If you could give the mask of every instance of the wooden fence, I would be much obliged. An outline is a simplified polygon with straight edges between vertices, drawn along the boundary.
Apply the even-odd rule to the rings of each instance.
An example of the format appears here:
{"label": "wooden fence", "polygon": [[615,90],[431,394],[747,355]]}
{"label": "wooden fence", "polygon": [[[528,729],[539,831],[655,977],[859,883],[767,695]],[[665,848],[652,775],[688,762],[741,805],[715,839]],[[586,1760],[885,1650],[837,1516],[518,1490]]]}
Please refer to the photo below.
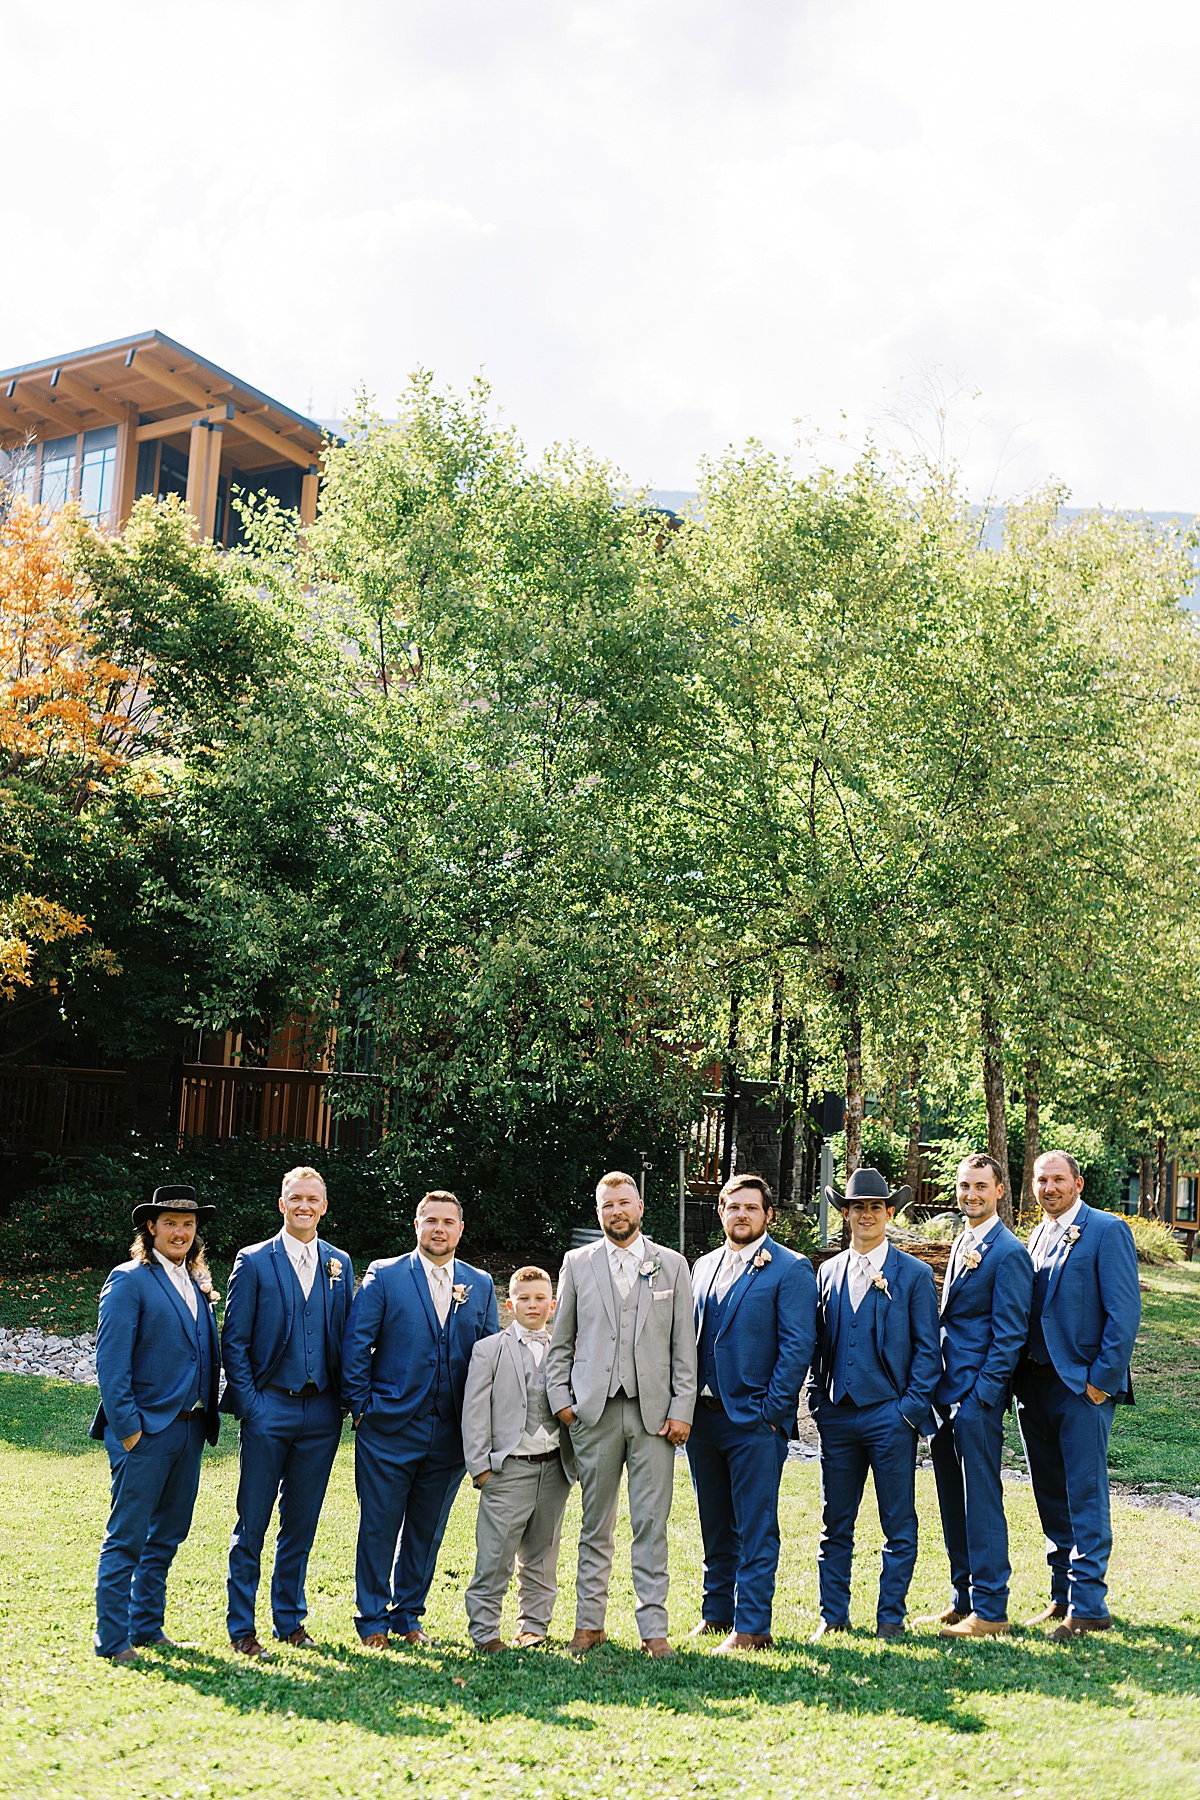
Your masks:
{"label": "wooden fence", "polygon": [[125,1080],[124,1071],[28,1067],[0,1068],[0,1148],[12,1152],[45,1151],[55,1153],[111,1141],[119,1135],[121,1098]]}
{"label": "wooden fence", "polygon": [[[182,1070],[178,1128],[181,1135],[218,1140],[246,1137],[310,1142],[324,1148],[365,1148],[378,1142],[385,1128],[388,1108],[387,1090],[373,1076],[269,1068],[249,1068],[187,1063]],[[338,1116],[329,1103],[334,1086],[338,1095],[350,1099],[358,1108],[353,1116]]]}

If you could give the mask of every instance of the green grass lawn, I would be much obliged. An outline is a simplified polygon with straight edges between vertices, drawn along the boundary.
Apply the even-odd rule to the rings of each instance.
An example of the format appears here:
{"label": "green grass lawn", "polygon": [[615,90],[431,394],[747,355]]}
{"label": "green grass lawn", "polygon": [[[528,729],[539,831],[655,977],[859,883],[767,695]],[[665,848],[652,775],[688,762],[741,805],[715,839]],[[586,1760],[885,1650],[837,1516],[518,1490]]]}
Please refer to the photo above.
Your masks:
{"label": "green grass lawn", "polygon": [[[206,1458],[196,1522],[172,1574],[167,1627],[186,1647],[147,1655],[135,1670],[100,1663],[91,1652],[93,1568],[107,1503],[107,1458],[85,1436],[95,1391],[15,1376],[0,1379],[0,1795],[33,1799],[275,1794],[309,1800],[423,1790],[431,1795],[671,1796],[710,1792],[744,1795],[932,1796],[1181,1797],[1200,1792],[1200,1653],[1200,1525],[1118,1506],[1111,1595],[1118,1631],[1060,1648],[1029,1632],[1005,1642],[942,1646],[926,1631],[897,1646],[863,1635],[813,1649],[806,1640],[816,1621],[817,1480],[811,1467],[788,1468],[783,1503],[785,1543],[772,1654],[721,1660],[687,1648],[672,1665],[652,1664],[637,1654],[623,1525],[609,1626],[616,1641],[576,1666],[560,1647],[569,1633],[577,1500],[569,1510],[555,1648],[483,1661],[468,1650],[461,1594],[472,1565],[474,1495],[464,1489],[452,1514],[426,1621],[439,1642],[431,1652],[363,1653],[351,1624],[355,1509],[349,1440],[339,1456],[309,1575],[310,1625],[322,1646],[315,1654],[283,1649],[266,1668],[237,1660],[225,1645],[223,1576],[236,1473],[233,1432]],[[698,1615],[700,1559],[694,1504],[681,1466],[672,1525],[672,1621],[678,1637]],[[1016,1572],[1013,1617],[1036,1610],[1046,1591],[1042,1544],[1027,1487],[1008,1489]],[[923,1549],[910,1603],[913,1613],[938,1609],[947,1598],[931,1477],[918,1477]],[[879,1529],[864,1512],[854,1617],[871,1625]]]}

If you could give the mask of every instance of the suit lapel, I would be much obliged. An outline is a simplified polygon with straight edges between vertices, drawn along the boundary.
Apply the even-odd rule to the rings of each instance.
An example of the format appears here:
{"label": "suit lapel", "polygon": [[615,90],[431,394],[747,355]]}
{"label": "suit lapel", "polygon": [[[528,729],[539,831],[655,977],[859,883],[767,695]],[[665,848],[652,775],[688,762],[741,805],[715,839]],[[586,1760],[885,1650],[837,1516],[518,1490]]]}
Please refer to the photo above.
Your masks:
{"label": "suit lapel", "polygon": [[[742,1300],[752,1284],[762,1272],[755,1268],[752,1260],[733,1284],[727,1297],[724,1317],[721,1326],[721,1336],[728,1329]],[[760,1247],[758,1254],[765,1250],[770,1253],[772,1246],[768,1235]]]}
{"label": "suit lapel", "polygon": [[[1070,1251],[1070,1247],[1063,1237],[1057,1245],[1049,1277],[1044,1308],[1050,1306]],[[1082,1233],[1085,1228],[1090,1209],[1083,1205],[1074,1223]]]}
{"label": "suit lapel", "polygon": [[[943,1311],[952,1296],[958,1292],[965,1277],[973,1271],[961,1262],[943,1298]],[[994,1242],[996,1233],[1001,1227],[997,1226],[984,1238],[976,1242],[974,1247],[980,1259],[980,1265]]]}
{"label": "suit lapel", "polygon": [[191,1314],[186,1302],[179,1293],[161,1265],[155,1260],[151,1266],[154,1274],[158,1277],[174,1307],[190,1341],[196,1332],[199,1315],[199,1308],[203,1301],[201,1296],[197,1292],[197,1321],[193,1321]]}
{"label": "suit lapel", "polygon": [[[634,1334],[634,1343],[638,1340],[650,1308],[652,1291],[650,1279],[641,1277],[635,1270],[634,1280],[637,1290],[636,1312]],[[641,1261],[653,1262],[657,1254],[657,1247],[643,1235],[642,1241],[645,1253]]]}
{"label": "suit lapel", "polygon": [[422,1305],[434,1338],[438,1338],[439,1330],[436,1312],[433,1306],[428,1280],[420,1260],[418,1251],[414,1250],[408,1260],[409,1273],[419,1300]]}
{"label": "suit lapel", "polygon": [[514,1370],[517,1382],[528,1403],[528,1386],[526,1376],[525,1358],[522,1354],[520,1342],[515,1331],[509,1326],[501,1335],[501,1354],[507,1354]]}
{"label": "suit lapel", "polygon": [[711,1252],[712,1260],[702,1279],[702,1286],[697,1302],[698,1313],[697,1326],[697,1339],[703,1331],[706,1309],[723,1256],[723,1251]]}
{"label": "suit lapel", "polygon": [[608,1240],[603,1236],[588,1259],[589,1267],[601,1296],[610,1324],[615,1331],[617,1327],[616,1302],[616,1292],[612,1281],[607,1248]]}
{"label": "suit lapel", "polygon": [[285,1337],[290,1337],[292,1329],[297,1279],[292,1270],[289,1257],[279,1236],[272,1243],[272,1253],[273,1263],[280,1289],[285,1319]]}
{"label": "suit lapel", "polygon": [[890,1369],[884,1349],[884,1340],[888,1312],[891,1302],[891,1295],[899,1269],[899,1257],[893,1246],[889,1244],[881,1271],[888,1290],[876,1289],[876,1305],[874,1323],[874,1333],[877,1355],[885,1367]]}

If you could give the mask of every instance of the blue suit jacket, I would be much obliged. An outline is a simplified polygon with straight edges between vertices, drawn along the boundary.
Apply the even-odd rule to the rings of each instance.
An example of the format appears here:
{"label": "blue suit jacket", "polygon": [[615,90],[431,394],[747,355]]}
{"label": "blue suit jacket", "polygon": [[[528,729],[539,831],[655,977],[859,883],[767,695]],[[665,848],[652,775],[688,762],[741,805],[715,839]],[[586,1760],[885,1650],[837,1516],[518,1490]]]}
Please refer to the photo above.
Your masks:
{"label": "blue suit jacket", "polygon": [[[904,1418],[924,1436],[937,1429],[930,1408],[942,1368],[936,1283],[930,1266],[889,1244],[882,1271],[890,1295],[881,1295],[876,1315],[875,1348],[879,1362],[894,1389]],[[818,1272],[817,1342],[809,1404],[814,1416],[827,1401],[842,1306],[849,1310],[849,1296],[846,1290],[850,1254],[847,1250],[823,1263]]]}
{"label": "blue suit jacket", "polygon": [[962,1268],[944,1295],[941,1312],[941,1345],[944,1371],[936,1389],[935,1405],[942,1414],[973,1392],[984,1406],[1007,1405],[1011,1394],[1012,1378],[1028,1337],[1033,1285],[1033,1266],[1024,1245],[1002,1222],[997,1222],[978,1246],[980,1261],[975,1269]]}
{"label": "blue suit jacket", "polygon": [[[1056,1256],[1040,1323],[1055,1371],[1069,1389],[1081,1395],[1089,1383],[1122,1403],[1134,1403],[1129,1364],[1142,1313],[1136,1254],[1131,1231],[1122,1217],[1082,1205],[1077,1218],[1078,1240]],[[1030,1237],[1030,1254],[1034,1254],[1045,1222]]]}
{"label": "blue suit jacket", "polygon": [[[219,1408],[243,1420],[252,1411],[259,1392],[270,1384],[290,1338],[298,1290],[280,1234],[239,1251],[229,1280],[221,1338],[221,1349],[227,1384]],[[340,1390],[341,1341],[354,1291],[354,1273],[349,1255],[318,1238],[318,1272],[314,1285],[319,1284],[324,1298],[326,1362],[332,1385]],[[338,1278],[332,1280],[327,1269],[331,1261],[341,1269]]]}
{"label": "blue suit jacket", "polygon": [[[373,1261],[351,1306],[342,1344],[342,1396],[355,1421],[368,1412],[377,1428],[396,1432],[419,1412],[436,1378],[438,1325],[427,1278],[416,1250],[406,1256]],[[475,1342],[499,1330],[495,1289],[490,1275],[456,1259],[453,1264],[452,1282],[468,1289],[463,1305],[452,1304],[449,1320],[449,1368],[456,1413],[461,1417],[466,1377]]]}
{"label": "blue suit jacket", "polygon": [[[738,1425],[766,1423],[794,1434],[800,1394],[813,1355],[816,1331],[817,1286],[810,1260],[776,1243],[768,1234],[763,1247],[770,1259],[760,1270],[750,1266],[730,1289],[714,1349],[719,1397],[729,1418]],[[692,1271],[696,1337],[699,1342],[709,1294],[724,1257],[724,1246],[700,1258]]]}
{"label": "blue suit jacket", "polygon": [[[196,1375],[197,1356],[193,1323],[187,1306],[158,1262],[143,1263],[134,1259],[113,1269],[100,1293],[96,1361],[101,1400],[89,1435],[102,1440],[106,1423],[122,1440],[140,1431],[153,1433],[165,1429],[179,1413]],[[206,1401],[206,1433],[209,1443],[216,1443],[219,1431],[217,1404],[220,1358],[212,1305],[195,1282],[199,1330],[208,1334],[211,1381]]]}

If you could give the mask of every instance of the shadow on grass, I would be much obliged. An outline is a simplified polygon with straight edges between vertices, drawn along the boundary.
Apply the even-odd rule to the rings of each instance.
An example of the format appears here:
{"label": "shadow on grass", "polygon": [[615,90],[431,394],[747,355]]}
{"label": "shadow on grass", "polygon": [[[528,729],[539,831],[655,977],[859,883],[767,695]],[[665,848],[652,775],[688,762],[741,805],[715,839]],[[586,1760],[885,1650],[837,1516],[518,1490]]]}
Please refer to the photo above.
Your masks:
{"label": "shadow on grass", "polygon": [[579,1733],[595,1730],[598,1723],[580,1708],[597,1706],[650,1707],[680,1716],[734,1718],[758,1716],[764,1705],[796,1705],[862,1717],[905,1718],[965,1735],[988,1729],[987,1698],[1022,1693],[1136,1714],[1142,1700],[1197,1697],[1200,1671],[1191,1653],[1195,1635],[1175,1627],[1132,1628],[1059,1646],[1031,1633],[998,1642],[948,1645],[915,1633],[899,1645],[852,1639],[835,1649],[779,1643],[774,1652],[749,1658],[716,1658],[686,1649],[670,1664],[652,1663],[640,1654],[609,1643],[576,1664],[560,1650],[517,1652],[484,1660],[465,1646],[442,1645],[426,1652],[367,1652],[333,1644],[300,1660],[284,1653],[272,1665],[234,1665],[229,1658],[196,1649],[161,1652],[144,1666],[173,1685],[186,1685],[245,1714],[266,1712],[313,1721],[349,1722],[384,1736],[443,1736],[463,1714],[479,1724],[514,1717]]}

